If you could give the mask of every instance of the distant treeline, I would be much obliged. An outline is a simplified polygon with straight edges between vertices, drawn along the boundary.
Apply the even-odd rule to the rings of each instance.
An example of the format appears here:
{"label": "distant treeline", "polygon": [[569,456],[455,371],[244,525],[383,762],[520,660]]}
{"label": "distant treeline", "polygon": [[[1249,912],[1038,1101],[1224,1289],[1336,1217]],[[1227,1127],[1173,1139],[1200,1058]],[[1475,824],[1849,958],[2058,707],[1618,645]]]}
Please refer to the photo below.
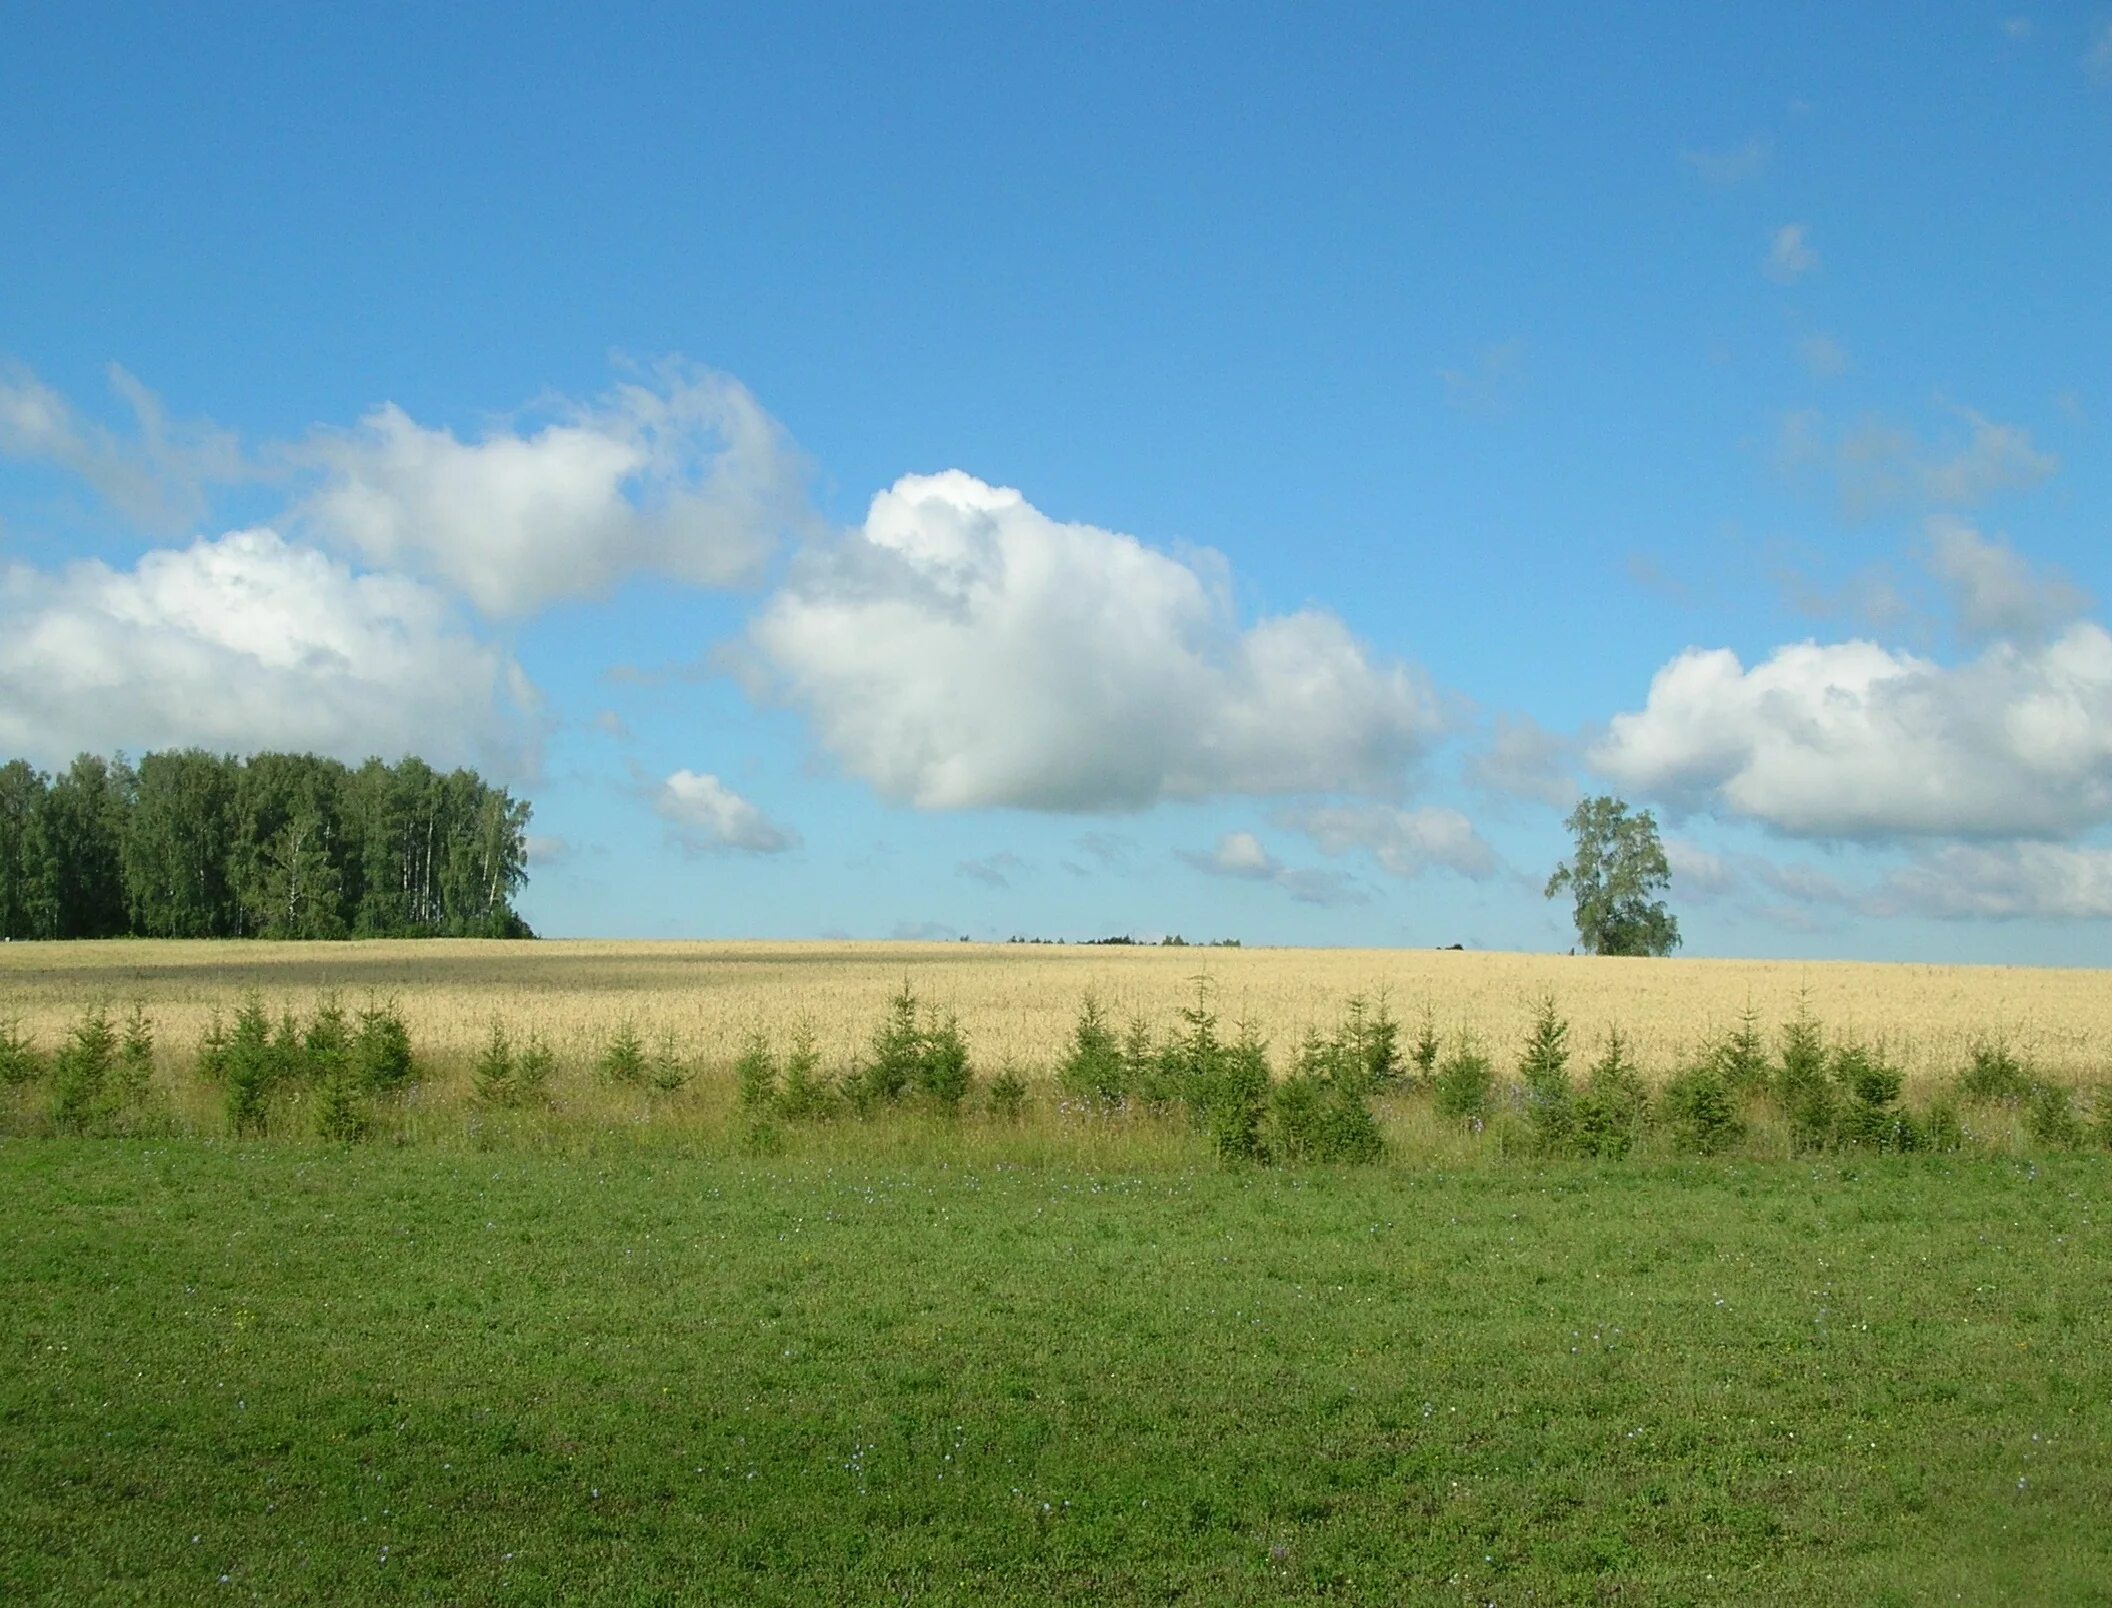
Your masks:
{"label": "distant treeline", "polygon": [[393,766],[372,758],[356,769],[310,754],[262,753],[243,758],[191,749],[148,753],[135,764],[84,754],[54,778],[17,759],[0,766],[0,937],[23,940],[120,937],[301,939],[432,936],[532,937],[510,902],[526,879],[525,832],[532,806],[465,769],[441,773],[414,757]]}
{"label": "distant treeline", "polygon": [[1171,934],[1155,940],[1137,938],[1130,935],[1118,935],[1084,940],[1052,939],[1015,935],[1007,941],[1013,944],[1064,946],[1075,943],[1085,946],[1116,946],[1239,949],[1242,940],[1232,938],[1203,941],[1190,941],[1178,934]]}

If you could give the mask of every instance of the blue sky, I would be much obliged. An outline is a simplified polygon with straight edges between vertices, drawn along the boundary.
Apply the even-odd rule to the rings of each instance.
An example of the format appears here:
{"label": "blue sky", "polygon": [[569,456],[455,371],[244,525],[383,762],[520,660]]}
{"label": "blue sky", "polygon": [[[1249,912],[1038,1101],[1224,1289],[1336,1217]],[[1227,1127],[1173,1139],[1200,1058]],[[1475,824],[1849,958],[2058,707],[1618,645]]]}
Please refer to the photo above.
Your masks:
{"label": "blue sky", "polygon": [[2112,964],[2112,296],[2112,7],[1395,8],[757,7],[700,17],[678,8],[108,8],[15,9],[0,21],[0,750],[59,765],[78,749],[286,746],[473,762],[537,802],[529,919],[551,935],[1231,934],[1249,942],[1566,948],[1567,912],[1539,895],[1579,792],[1612,791],[1659,812],[1689,953]]}

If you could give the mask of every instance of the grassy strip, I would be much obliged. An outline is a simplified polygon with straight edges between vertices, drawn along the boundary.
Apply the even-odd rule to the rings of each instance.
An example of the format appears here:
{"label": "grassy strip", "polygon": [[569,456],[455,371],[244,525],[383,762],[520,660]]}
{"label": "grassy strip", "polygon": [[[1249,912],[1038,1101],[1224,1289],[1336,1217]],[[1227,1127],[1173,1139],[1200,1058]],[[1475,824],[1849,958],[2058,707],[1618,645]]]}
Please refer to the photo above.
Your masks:
{"label": "grassy strip", "polygon": [[1711,1602],[2087,1601],[2112,1574],[2112,1389],[2112,1243],[2098,1221],[2112,1162],[1889,1156],[1812,1164],[1510,1164],[1429,1171],[1007,1168],[629,1153],[621,1162],[526,1152],[62,1139],[0,1149],[0,1505],[0,1598],[12,1602],[190,1601]]}

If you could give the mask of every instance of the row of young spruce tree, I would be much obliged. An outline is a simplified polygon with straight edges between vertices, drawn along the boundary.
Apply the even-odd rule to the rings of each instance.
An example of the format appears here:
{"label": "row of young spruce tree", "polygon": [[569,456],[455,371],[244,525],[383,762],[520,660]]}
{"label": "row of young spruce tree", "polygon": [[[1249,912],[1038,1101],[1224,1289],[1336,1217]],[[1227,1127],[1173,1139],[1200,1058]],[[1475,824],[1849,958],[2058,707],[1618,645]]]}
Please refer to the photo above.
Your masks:
{"label": "row of young spruce tree", "polygon": [[148,753],[136,763],[84,754],[54,777],[18,759],[0,766],[0,938],[18,940],[126,937],[317,939],[353,937],[533,936],[511,903],[526,879],[526,831],[532,805],[464,768],[441,773],[414,756],[391,765],[373,757],[357,768],[311,754],[264,752],[244,758],[191,749]]}

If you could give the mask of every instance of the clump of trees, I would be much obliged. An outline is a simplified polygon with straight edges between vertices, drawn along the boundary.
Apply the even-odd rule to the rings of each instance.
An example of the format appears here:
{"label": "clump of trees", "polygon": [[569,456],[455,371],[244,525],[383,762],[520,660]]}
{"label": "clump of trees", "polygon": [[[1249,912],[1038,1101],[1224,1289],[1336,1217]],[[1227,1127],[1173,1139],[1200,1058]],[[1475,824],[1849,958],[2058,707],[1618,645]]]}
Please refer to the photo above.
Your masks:
{"label": "clump of trees", "polygon": [[532,806],[465,769],[441,773],[415,757],[390,765],[373,758],[356,768],[310,754],[261,753],[244,758],[191,749],[148,753],[135,764],[83,754],[58,776],[47,776],[19,759],[0,766],[0,937],[13,939],[254,937],[280,939],[435,936],[532,937],[511,903],[526,880],[526,830]]}

